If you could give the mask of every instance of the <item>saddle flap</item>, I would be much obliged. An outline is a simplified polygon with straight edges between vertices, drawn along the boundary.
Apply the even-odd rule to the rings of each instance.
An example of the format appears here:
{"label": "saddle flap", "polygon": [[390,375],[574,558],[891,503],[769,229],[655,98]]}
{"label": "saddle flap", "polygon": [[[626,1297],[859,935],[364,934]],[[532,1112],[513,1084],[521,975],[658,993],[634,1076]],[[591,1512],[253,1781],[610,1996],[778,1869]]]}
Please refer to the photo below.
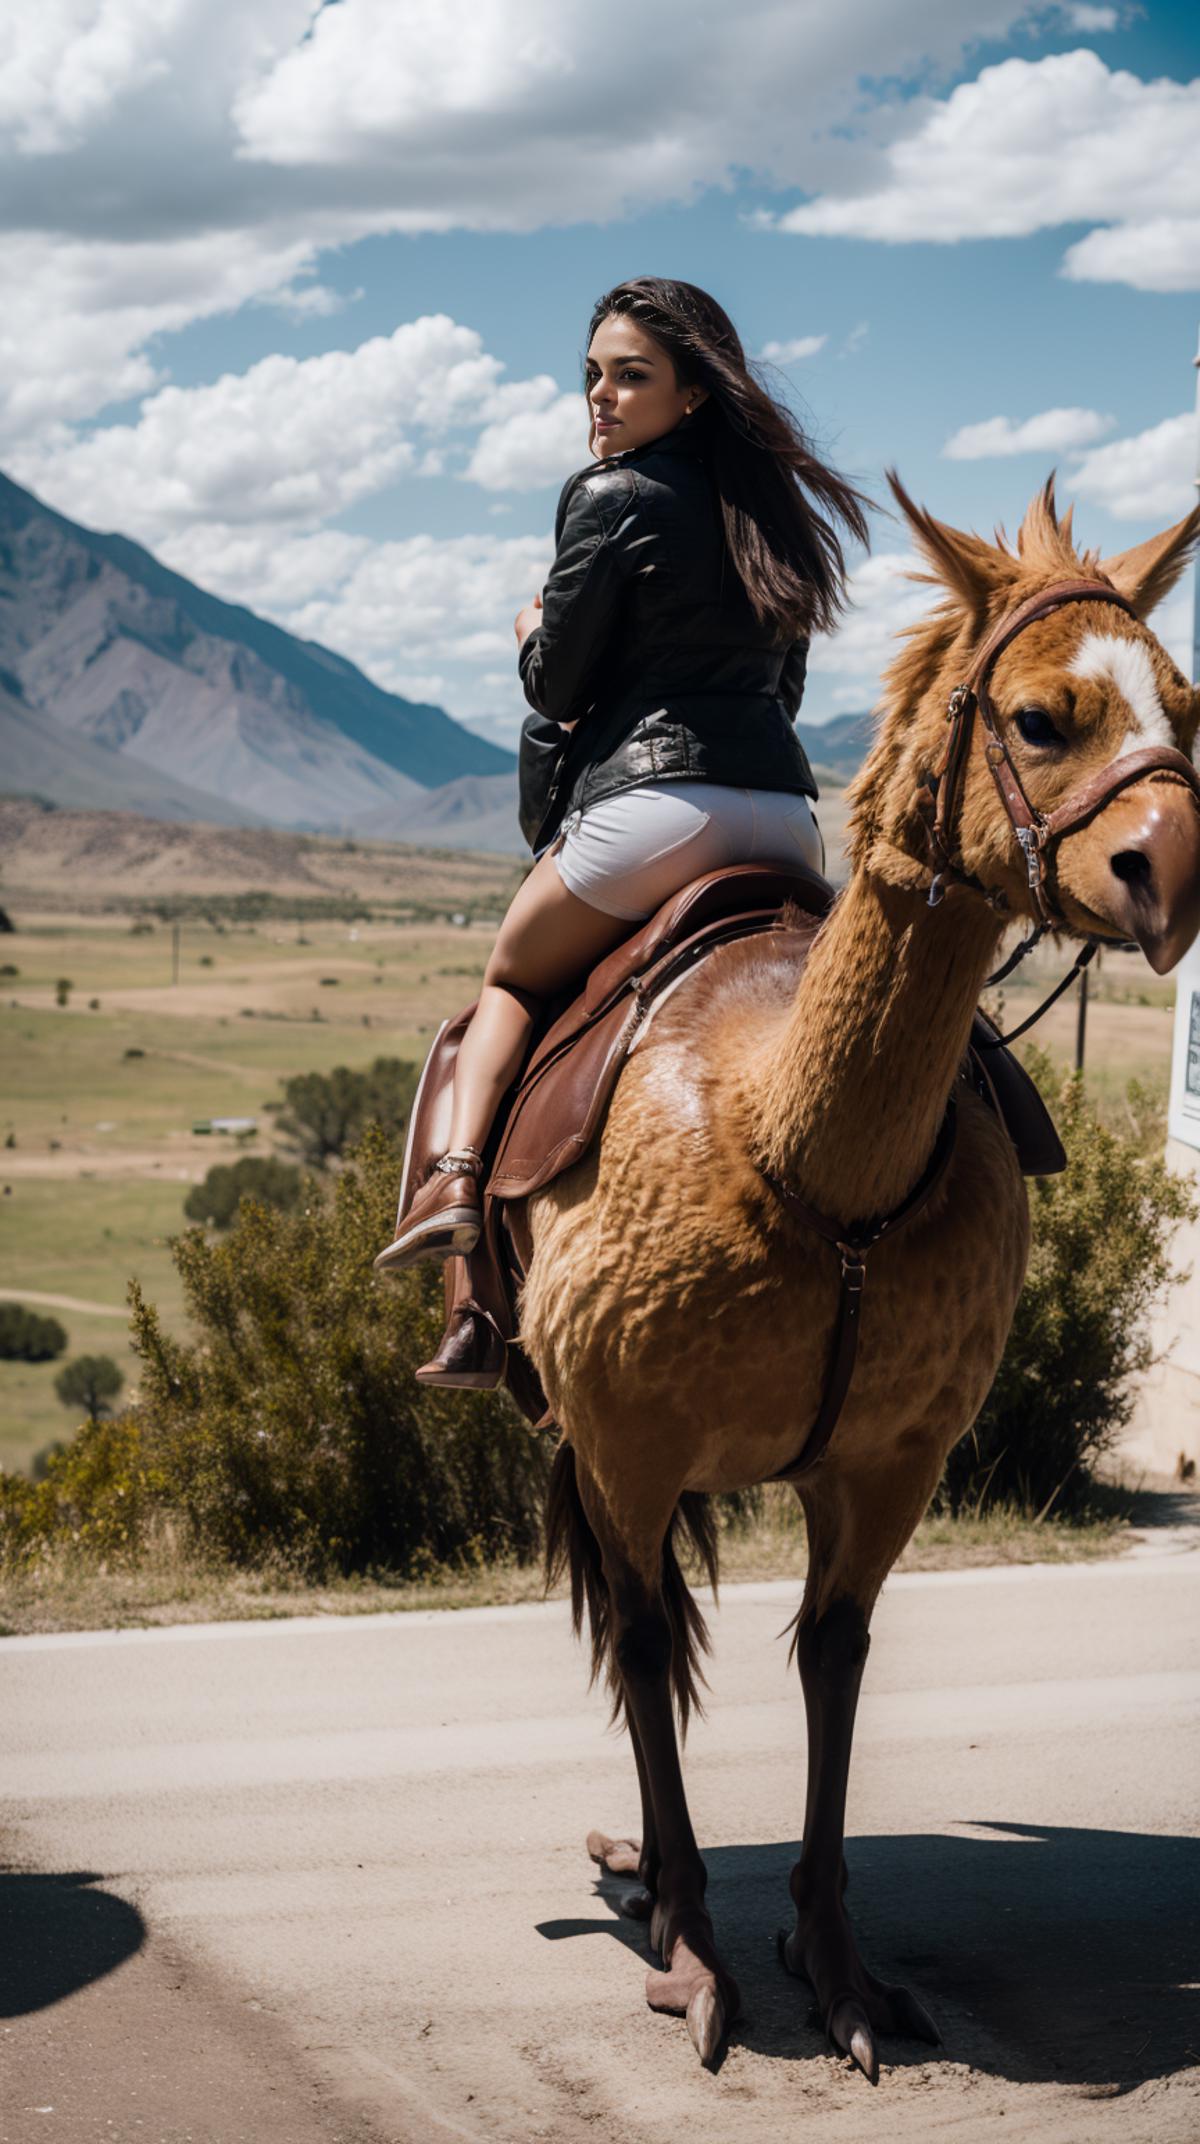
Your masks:
{"label": "saddle flap", "polygon": [[971,1067],[977,1086],[993,1107],[1013,1144],[1022,1173],[1028,1176],[1047,1176],[1064,1172],[1068,1160],[1047,1105],[1031,1076],[1009,1047],[994,1045],[998,1030],[985,1013],[976,1012],[969,1050]]}

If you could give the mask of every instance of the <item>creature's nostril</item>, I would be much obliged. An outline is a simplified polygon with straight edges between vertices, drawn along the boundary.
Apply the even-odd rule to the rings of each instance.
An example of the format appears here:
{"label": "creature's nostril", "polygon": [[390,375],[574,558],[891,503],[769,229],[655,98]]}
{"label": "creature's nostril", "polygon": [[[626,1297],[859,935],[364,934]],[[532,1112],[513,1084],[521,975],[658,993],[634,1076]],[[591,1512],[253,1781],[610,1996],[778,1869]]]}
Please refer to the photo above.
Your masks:
{"label": "creature's nostril", "polygon": [[1149,857],[1140,849],[1129,849],[1117,853],[1110,860],[1112,871],[1119,880],[1135,888],[1149,889],[1152,881],[1152,871]]}

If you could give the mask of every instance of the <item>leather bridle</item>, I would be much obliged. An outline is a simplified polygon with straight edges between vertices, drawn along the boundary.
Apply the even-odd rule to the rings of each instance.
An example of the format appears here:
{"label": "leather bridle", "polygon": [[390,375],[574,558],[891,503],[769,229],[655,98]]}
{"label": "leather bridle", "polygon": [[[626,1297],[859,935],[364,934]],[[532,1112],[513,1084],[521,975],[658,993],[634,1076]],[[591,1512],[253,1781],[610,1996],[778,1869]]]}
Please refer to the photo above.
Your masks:
{"label": "leather bridle", "polygon": [[1061,581],[1025,600],[1000,620],[980,646],[967,678],[950,693],[947,712],[949,732],[940,767],[923,777],[924,795],[918,806],[927,828],[933,874],[928,896],[930,907],[940,904],[949,881],[971,887],[1002,913],[1010,906],[1002,890],[989,888],[954,860],[955,829],[977,712],[985,736],[984,757],[1026,865],[1029,894],[1039,928],[1077,932],[1051,898],[1049,879],[1058,843],[1104,809],[1119,792],[1152,772],[1167,772],[1186,780],[1200,801],[1200,776],[1191,761],[1175,747],[1153,745],[1123,755],[1085,781],[1048,815],[1031,804],[1001,731],[988,686],[997,660],[1026,627],[1065,605],[1078,602],[1104,602],[1136,618],[1132,605],[1112,587],[1093,579]]}

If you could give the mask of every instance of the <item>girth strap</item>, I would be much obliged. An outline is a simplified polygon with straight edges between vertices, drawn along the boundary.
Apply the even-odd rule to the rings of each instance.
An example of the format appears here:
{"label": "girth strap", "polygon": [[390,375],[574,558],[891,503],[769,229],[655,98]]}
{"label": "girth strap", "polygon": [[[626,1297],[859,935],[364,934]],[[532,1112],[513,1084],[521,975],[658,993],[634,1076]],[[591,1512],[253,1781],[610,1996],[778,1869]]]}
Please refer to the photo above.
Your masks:
{"label": "girth strap", "polygon": [[868,1252],[884,1237],[893,1234],[922,1209],[943,1177],[954,1149],[957,1125],[956,1104],[949,1100],[930,1158],[919,1180],[901,1204],[884,1216],[856,1224],[841,1224],[808,1205],[780,1181],[764,1170],[764,1179],[792,1217],[837,1247],[842,1262],[838,1310],[829,1370],[819,1409],[804,1445],[796,1460],[778,1471],[771,1479],[792,1482],[808,1474],[824,1454],[841,1414],[850,1387],[857,1358],[860,1318]]}

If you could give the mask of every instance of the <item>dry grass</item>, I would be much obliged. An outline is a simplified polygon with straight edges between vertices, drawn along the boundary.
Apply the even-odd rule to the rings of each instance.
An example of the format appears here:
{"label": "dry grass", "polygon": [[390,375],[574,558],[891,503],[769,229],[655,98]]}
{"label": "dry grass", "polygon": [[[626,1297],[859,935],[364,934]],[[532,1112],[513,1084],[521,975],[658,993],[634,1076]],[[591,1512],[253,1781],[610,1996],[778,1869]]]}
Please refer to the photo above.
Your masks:
{"label": "dry grass", "polygon": [[[94,1629],[150,1628],[201,1622],[444,1610],[539,1601],[547,1596],[539,1567],[506,1565],[395,1583],[384,1574],[311,1585],[298,1581],[282,1567],[255,1572],[229,1570],[189,1557],[167,1535],[136,1570],[110,1569],[64,1552],[28,1574],[0,1576],[0,1636]],[[896,1567],[902,1571],[936,1571],[997,1565],[1088,1561],[1121,1554],[1132,1538],[1128,1525],[1115,1517],[1084,1526],[1038,1523],[1004,1511],[977,1519],[926,1518]],[[765,1515],[750,1528],[729,1527],[723,1535],[721,1557],[723,1583],[794,1579],[799,1590],[806,1570],[805,1538],[790,1491],[767,1491]]]}

